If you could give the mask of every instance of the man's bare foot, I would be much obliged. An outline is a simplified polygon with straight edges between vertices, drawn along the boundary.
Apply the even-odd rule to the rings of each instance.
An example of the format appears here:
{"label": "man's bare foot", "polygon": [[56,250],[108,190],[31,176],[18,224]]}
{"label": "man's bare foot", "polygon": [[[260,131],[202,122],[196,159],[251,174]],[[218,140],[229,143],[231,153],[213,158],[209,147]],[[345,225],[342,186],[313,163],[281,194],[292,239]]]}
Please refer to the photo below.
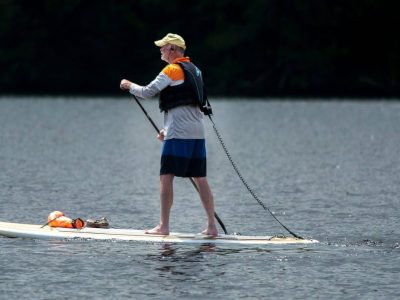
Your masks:
{"label": "man's bare foot", "polygon": [[204,235],[215,237],[218,236],[218,232],[216,228],[208,228],[204,230],[201,233]]}
{"label": "man's bare foot", "polygon": [[145,234],[149,234],[162,235],[169,235],[169,229],[167,228],[163,228],[159,225],[158,225],[152,229],[148,230],[145,230]]}

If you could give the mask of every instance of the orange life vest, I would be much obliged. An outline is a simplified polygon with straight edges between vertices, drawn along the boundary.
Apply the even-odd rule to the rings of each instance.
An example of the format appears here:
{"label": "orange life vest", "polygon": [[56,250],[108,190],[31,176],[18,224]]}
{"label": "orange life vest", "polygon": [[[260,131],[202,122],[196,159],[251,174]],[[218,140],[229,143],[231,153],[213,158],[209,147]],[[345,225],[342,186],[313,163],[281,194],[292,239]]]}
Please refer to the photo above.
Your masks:
{"label": "orange life vest", "polygon": [[51,227],[73,228],[79,229],[84,227],[85,223],[82,219],[78,218],[76,219],[72,219],[65,216],[63,212],[58,211],[54,211],[48,215],[48,225]]}

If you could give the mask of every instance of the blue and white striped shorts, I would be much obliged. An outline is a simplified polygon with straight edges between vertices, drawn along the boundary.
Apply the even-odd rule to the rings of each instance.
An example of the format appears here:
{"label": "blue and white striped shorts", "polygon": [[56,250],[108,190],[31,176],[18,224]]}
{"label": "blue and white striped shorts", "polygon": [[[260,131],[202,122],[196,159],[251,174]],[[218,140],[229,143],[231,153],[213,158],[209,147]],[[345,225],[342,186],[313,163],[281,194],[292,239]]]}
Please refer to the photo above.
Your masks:
{"label": "blue and white striped shorts", "polygon": [[161,161],[160,175],[172,174],[178,177],[206,177],[206,156],[205,139],[167,139],[169,140],[164,140],[162,148]]}

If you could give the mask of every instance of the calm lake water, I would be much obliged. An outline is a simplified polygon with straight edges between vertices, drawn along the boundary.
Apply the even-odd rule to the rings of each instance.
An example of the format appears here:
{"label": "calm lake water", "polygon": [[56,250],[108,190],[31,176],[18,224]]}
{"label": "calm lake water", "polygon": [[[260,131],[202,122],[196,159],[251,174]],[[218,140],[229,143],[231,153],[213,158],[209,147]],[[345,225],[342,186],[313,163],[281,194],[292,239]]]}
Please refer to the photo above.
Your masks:
{"label": "calm lake water", "polygon": [[[353,102],[349,101],[277,101],[212,99],[214,120],[238,168],[258,196],[285,225],[297,234],[319,240],[320,244],[301,246],[233,247],[155,244],[129,242],[67,241],[0,238],[0,293],[4,299],[51,299],[81,297],[85,299],[366,299],[398,299],[400,295],[400,224],[399,220],[400,186],[400,102],[390,101]],[[95,218],[106,216],[115,228],[145,229],[157,224],[159,214],[158,181],[160,146],[153,129],[133,99],[128,96],[124,99],[99,98],[27,97],[0,97],[0,220],[44,224],[49,212],[59,209],[70,217]],[[228,162],[210,123],[206,120],[208,156],[208,177],[216,200],[216,210],[230,232],[254,235],[288,234],[249,194]],[[188,180],[176,178],[175,183],[175,200],[171,217],[171,231],[201,232],[205,224],[205,216],[196,193]],[[154,100],[143,103],[159,127],[163,119]]]}

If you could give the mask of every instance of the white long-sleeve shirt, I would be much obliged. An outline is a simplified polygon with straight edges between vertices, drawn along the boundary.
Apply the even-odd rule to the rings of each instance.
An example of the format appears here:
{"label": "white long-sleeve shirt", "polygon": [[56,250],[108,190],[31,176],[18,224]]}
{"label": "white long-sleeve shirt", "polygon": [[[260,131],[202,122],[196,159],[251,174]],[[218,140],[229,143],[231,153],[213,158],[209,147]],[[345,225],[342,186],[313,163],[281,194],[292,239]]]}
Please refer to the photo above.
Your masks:
{"label": "white long-sleeve shirt", "polygon": [[[203,118],[203,114],[199,107],[191,105],[182,105],[169,110],[164,115],[164,131],[165,139],[204,139],[205,137]],[[173,86],[181,84],[184,82],[184,73],[181,67],[175,62],[182,61],[191,61],[186,57],[176,59],[173,63],[168,65],[160,72],[156,78],[147,85],[143,86],[133,83],[130,88],[130,93],[140,98],[145,99],[151,98],[155,96],[168,86]]]}

